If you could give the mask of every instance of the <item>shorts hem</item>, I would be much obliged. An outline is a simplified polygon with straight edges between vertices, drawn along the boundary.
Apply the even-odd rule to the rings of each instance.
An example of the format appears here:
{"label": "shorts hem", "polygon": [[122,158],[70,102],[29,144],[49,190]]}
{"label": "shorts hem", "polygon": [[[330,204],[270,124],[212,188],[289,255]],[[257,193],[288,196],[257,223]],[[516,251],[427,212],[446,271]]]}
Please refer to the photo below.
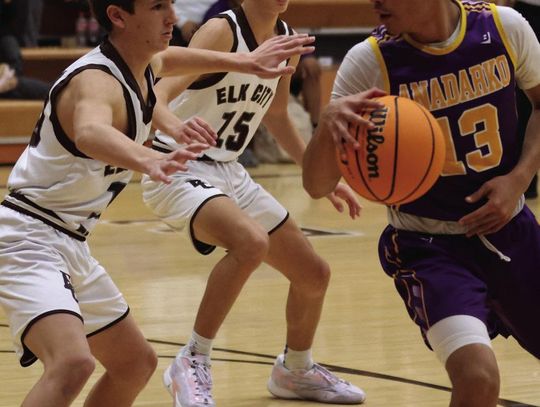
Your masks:
{"label": "shorts hem", "polygon": [[130,308],[128,307],[124,314],[115,320],[101,328],[91,333],[86,335],[88,339],[89,338],[98,334],[110,328],[120,322],[128,316],[130,311]]}
{"label": "shorts hem", "polygon": [[81,315],[71,310],[61,309],[49,311],[39,315],[31,320],[27,325],[22,333],[20,341],[23,348],[23,354],[20,360],[20,365],[23,367],[28,367],[35,363],[38,359],[28,347],[24,343],[24,339],[31,327],[37,322],[43,318],[55,314],[59,314],[61,313],[68,314],[78,317],[84,324],[84,321]]}
{"label": "shorts hem", "polygon": [[282,221],[280,222],[273,228],[268,232],[268,236],[269,235],[273,233],[278,229],[288,220],[289,216],[290,216],[288,212],[287,211],[286,215]]}
{"label": "shorts hem", "polygon": [[222,194],[217,194],[209,197],[202,202],[197,208],[191,217],[190,222],[190,235],[192,243],[194,247],[200,254],[204,255],[208,255],[213,252],[216,248],[216,246],[205,243],[196,239],[194,234],[193,223],[195,218],[198,213],[206,203],[215,198],[222,197],[228,197],[228,195],[221,193]]}

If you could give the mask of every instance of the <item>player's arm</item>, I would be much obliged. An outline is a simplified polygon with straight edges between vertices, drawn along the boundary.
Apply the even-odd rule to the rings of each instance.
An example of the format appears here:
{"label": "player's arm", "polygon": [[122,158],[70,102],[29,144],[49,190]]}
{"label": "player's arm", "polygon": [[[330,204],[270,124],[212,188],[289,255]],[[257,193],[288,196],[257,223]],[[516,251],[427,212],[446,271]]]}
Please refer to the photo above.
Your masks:
{"label": "player's arm", "polygon": [[271,78],[294,73],[294,68],[287,66],[279,68],[281,62],[293,56],[313,52],[314,48],[308,44],[312,44],[315,38],[304,34],[298,34],[293,36],[281,35],[267,40],[252,52],[233,53],[214,51],[192,47],[187,48],[179,47],[170,47],[157,55],[152,62],[155,71],[158,76],[191,75],[220,72],[238,72],[252,74],[265,78]]}
{"label": "player's arm", "polygon": [[314,198],[319,198],[325,196],[335,188],[341,176],[337,166],[336,155],[336,149],[343,149],[342,142],[356,143],[349,135],[348,128],[350,123],[364,127],[370,124],[359,114],[362,110],[379,105],[368,99],[385,94],[378,89],[372,89],[373,86],[382,86],[382,81],[380,75],[381,70],[369,41],[363,41],[352,48],[345,57],[337,73],[332,94],[332,100],[322,111],[317,129],[306,150],[303,161],[303,182],[305,190]]}
{"label": "player's arm", "polygon": [[[185,140],[181,140],[180,135],[181,130],[185,124],[168,109],[169,103],[184,91],[196,80],[202,78],[198,75],[185,75],[183,76],[176,76],[164,77],[158,82],[154,88],[157,100],[153,116],[153,126],[164,133],[169,135],[180,141],[186,142]],[[199,29],[192,39],[189,45],[189,49],[218,51],[219,52],[229,53],[233,45],[234,37],[228,22],[224,19],[211,19]],[[207,140],[210,144],[214,145],[216,136],[213,130],[205,123],[201,121],[205,125],[212,136],[212,141]]]}
{"label": "player's arm", "polygon": [[330,102],[323,110],[320,121],[314,136],[308,145],[303,160],[303,185],[307,192],[314,198],[320,198],[331,192],[336,186],[341,176],[337,164],[336,151],[343,141],[349,134],[348,129],[349,123],[356,125],[363,129],[374,125],[357,113],[366,110],[379,108],[380,104],[372,99],[386,94],[379,89],[373,88],[367,91],[335,99]]}
{"label": "player's arm", "polygon": [[157,180],[169,182],[168,174],[186,169],[185,160],[194,159],[204,146],[194,145],[188,149],[179,151],[174,154],[165,155],[136,143],[126,136],[125,132],[128,127],[128,120],[122,88],[116,79],[110,75],[98,70],[86,70],[73,78],[68,86],[61,94],[57,103],[57,110],[61,125],[68,137],[79,151],[92,158],[117,167],[129,169],[145,173]]}
{"label": "player's arm", "polygon": [[[288,113],[288,105],[290,89],[290,77],[282,77],[278,86],[274,99],[265,116],[263,122],[272,135],[297,164],[301,166],[306,148],[305,142],[294,125]],[[360,214],[361,207],[353,191],[346,184],[337,184],[325,195],[339,212],[343,212],[344,208],[343,203],[346,203],[350,217],[354,219]],[[291,59],[290,64],[296,67],[300,57],[295,57]]]}
{"label": "player's arm", "polygon": [[499,13],[505,32],[516,57],[516,70],[515,75],[519,85],[527,95],[532,105],[532,111],[524,137],[522,152],[518,163],[508,174],[490,179],[472,194],[465,198],[467,202],[473,203],[483,200],[487,201],[481,207],[461,218],[459,222],[466,227],[468,236],[491,234],[499,230],[511,220],[520,199],[540,167],[540,70],[538,63],[540,56],[540,45],[533,30],[525,19],[515,10],[499,6]]}
{"label": "player's arm", "polygon": [[[302,159],[306,146],[304,141],[289,116],[287,107],[288,107],[291,77],[287,76],[280,79],[274,98],[263,119],[262,122],[280,145],[298,165],[302,165]],[[289,61],[289,65],[296,67],[300,58],[296,56]]]}

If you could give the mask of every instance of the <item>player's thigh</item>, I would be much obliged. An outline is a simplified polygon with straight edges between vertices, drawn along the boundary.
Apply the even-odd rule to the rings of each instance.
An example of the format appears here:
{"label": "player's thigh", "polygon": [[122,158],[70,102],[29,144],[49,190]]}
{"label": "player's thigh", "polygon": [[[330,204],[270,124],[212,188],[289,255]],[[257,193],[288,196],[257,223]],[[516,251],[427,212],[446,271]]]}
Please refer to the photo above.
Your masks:
{"label": "player's thigh", "polygon": [[27,366],[35,362],[36,357],[25,343],[25,338],[38,321],[53,314],[71,314],[82,324],[80,309],[76,300],[68,271],[69,267],[62,255],[53,246],[62,244],[69,238],[60,234],[40,221],[2,207],[0,211],[0,288],[0,302],[8,318],[15,349],[22,365]]}
{"label": "player's thigh", "polygon": [[395,286],[401,296],[411,318],[421,329],[424,334],[431,326],[445,318],[457,315],[468,315],[474,317],[488,325],[490,310],[487,304],[487,284],[478,276],[480,271],[474,259],[483,246],[477,241],[460,236],[429,235],[398,230],[388,226],[381,236],[379,244],[379,256],[381,264],[386,274],[393,278]]}
{"label": "player's thigh", "polygon": [[266,239],[267,233],[261,225],[244,211],[232,200],[228,197],[224,196],[220,196],[205,203],[194,216],[191,225],[192,237],[198,240],[211,245],[218,246],[228,249],[233,249],[240,246],[249,245],[253,240]]}
{"label": "player's thigh", "polygon": [[43,362],[46,367],[57,365],[63,369],[76,368],[82,365],[90,365],[88,369],[93,369],[92,357],[90,351],[85,333],[83,324],[79,317],[68,313],[52,313],[41,318],[32,324],[25,337],[24,344],[37,358]]}
{"label": "player's thigh", "polygon": [[111,277],[106,271],[88,252],[88,256],[84,265],[80,264],[81,268],[85,267],[86,271],[76,286],[75,294],[85,323],[85,333],[90,337],[109,329],[120,322],[129,315],[129,308],[125,299]]}
{"label": "player's thigh", "polygon": [[120,372],[125,373],[126,369],[135,369],[135,366],[141,365],[145,368],[153,371],[157,362],[156,354],[144,336],[131,315],[128,315],[120,321],[107,329],[90,336],[88,340],[92,353],[109,372]]}
{"label": "player's thigh", "polygon": [[486,278],[489,278],[490,298],[492,306],[506,326],[507,331],[511,333],[522,346],[536,357],[540,359],[540,328],[534,321],[540,320],[540,226],[530,211],[526,208],[500,231],[494,235],[486,236],[495,247],[511,258],[510,262],[504,262],[493,256],[486,268]]}

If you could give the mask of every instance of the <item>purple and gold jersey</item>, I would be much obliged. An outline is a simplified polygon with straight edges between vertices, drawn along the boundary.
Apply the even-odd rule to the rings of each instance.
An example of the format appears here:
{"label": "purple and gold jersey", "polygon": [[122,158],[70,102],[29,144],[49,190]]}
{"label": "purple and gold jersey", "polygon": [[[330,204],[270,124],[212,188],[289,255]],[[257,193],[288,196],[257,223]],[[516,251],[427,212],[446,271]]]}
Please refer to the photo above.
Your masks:
{"label": "purple and gold jersey", "polygon": [[453,42],[445,48],[435,48],[418,43],[408,36],[391,36],[383,26],[376,29],[370,41],[383,71],[383,78],[391,94],[407,97],[425,106],[438,120],[446,139],[446,160],[442,175],[430,191],[418,200],[399,207],[399,211],[427,218],[455,221],[483,205],[484,201],[470,205],[464,198],[480,188],[482,184],[496,176],[507,174],[516,165],[522,148],[517,137],[517,117],[515,105],[515,60],[499,19],[496,6],[486,2],[463,1],[457,2],[461,8],[461,29]]}

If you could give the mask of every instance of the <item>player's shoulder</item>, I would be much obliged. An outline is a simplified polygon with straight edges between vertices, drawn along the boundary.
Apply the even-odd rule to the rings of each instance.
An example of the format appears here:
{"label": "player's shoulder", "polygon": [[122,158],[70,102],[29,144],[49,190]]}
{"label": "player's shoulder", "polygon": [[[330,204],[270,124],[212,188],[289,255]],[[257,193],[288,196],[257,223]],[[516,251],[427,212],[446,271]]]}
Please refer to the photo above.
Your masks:
{"label": "player's shoulder", "polygon": [[114,99],[119,97],[121,98],[123,94],[122,86],[118,79],[109,72],[99,69],[86,69],[72,77],[66,89],[82,98],[84,97],[88,97],[104,99]]}
{"label": "player's shoulder", "polygon": [[230,51],[235,41],[235,24],[231,19],[216,17],[209,20],[199,28],[193,37],[190,43],[190,47],[210,49],[220,51]]}

